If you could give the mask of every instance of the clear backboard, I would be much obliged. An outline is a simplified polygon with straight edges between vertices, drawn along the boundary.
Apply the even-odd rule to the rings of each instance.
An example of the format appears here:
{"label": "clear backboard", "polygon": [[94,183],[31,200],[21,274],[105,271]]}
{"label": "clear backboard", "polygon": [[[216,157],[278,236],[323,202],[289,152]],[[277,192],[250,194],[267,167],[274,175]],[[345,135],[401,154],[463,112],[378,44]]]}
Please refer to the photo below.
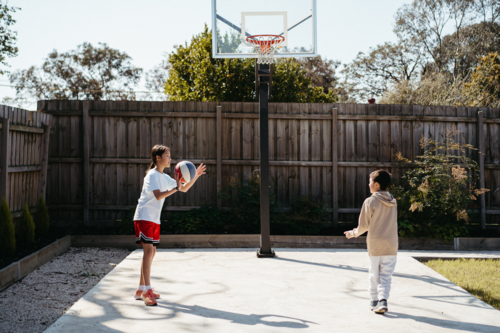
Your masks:
{"label": "clear backboard", "polygon": [[212,52],[214,58],[257,58],[255,48],[246,40],[251,35],[271,35],[282,36],[286,39],[275,52],[275,57],[312,57],[317,56],[316,23],[316,0],[212,0]]}

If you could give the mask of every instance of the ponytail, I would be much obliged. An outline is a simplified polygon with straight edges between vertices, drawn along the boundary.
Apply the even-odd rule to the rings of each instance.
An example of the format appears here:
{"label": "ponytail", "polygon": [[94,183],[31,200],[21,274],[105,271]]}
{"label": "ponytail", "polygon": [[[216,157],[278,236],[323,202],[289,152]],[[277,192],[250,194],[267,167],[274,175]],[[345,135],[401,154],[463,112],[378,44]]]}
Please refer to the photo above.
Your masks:
{"label": "ponytail", "polygon": [[[166,152],[164,151],[171,150],[166,146],[160,145],[156,145],[152,148],[151,152],[151,156],[152,162],[150,165],[149,170],[148,168],[145,172],[146,174],[152,169],[156,166],[156,156],[160,156],[160,157]],[[160,171],[163,172],[163,171],[164,170]]]}

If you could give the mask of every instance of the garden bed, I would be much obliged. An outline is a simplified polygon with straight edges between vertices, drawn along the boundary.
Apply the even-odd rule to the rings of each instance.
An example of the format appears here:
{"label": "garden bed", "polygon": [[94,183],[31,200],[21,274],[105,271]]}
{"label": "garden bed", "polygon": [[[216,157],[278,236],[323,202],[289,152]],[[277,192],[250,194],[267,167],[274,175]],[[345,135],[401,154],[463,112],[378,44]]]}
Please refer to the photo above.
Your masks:
{"label": "garden bed", "polygon": [[69,250],[42,266],[8,288],[0,292],[0,321],[2,325],[0,331],[13,333],[18,332],[43,332],[94,286],[130,253],[128,250],[104,248],[69,248]]}

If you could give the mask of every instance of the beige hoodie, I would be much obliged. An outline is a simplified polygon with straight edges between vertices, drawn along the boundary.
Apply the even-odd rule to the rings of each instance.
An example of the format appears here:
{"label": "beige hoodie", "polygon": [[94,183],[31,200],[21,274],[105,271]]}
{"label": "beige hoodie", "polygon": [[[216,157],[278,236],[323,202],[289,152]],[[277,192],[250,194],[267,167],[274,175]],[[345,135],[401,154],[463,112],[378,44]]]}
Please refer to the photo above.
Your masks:
{"label": "beige hoodie", "polygon": [[377,191],[364,201],[359,218],[359,225],[350,234],[356,238],[368,231],[367,241],[368,255],[373,256],[396,255],[398,248],[397,208],[397,203],[393,196],[388,191]]}

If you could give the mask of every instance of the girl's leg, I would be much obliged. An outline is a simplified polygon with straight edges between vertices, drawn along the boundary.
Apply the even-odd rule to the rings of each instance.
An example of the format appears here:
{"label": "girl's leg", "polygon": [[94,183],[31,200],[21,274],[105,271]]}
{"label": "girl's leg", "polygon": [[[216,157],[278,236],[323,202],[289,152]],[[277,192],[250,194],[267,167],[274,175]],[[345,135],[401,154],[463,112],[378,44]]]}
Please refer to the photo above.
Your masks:
{"label": "girl's leg", "polygon": [[151,244],[143,244],[143,258],[141,268],[141,279],[142,285],[150,285],[150,277],[151,271],[152,261],[155,251],[154,246]]}

